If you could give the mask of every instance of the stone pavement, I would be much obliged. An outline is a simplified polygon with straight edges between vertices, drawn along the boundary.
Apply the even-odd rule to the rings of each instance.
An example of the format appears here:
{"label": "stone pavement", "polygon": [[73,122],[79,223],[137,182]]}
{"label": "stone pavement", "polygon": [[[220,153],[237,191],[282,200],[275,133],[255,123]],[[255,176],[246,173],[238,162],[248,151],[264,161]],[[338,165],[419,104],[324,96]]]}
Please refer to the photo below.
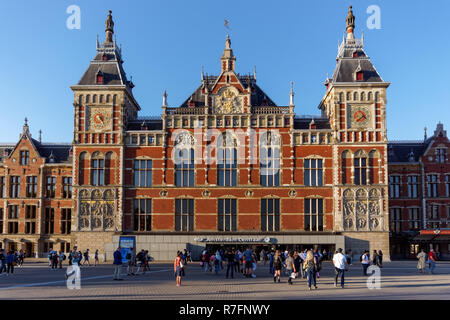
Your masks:
{"label": "stone pavement", "polygon": [[0,275],[0,299],[89,299],[162,299],[166,300],[181,299],[206,300],[241,300],[262,299],[266,300],[307,299],[450,299],[450,262],[438,262],[435,274],[422,275],[417,272],[416,261],[400,261],[385,263],[381,271],[381,289],[368,289],[366,284],[367,278],[363,276],[360,264],[354,264],[346,275],[346,289],[334,288],[333,281],[334,272],[330,262],[325,262],[318,283],[318,290],[308,291],[305,280],[296,278],[293,285],[287,285],[287,277],[281,277],[281,283],[273,283],[273,279],[268,271],[268,266],[258,265],[256,272],[257,277],[251,279],[238,275],[233,279],[225,279],[225,269],[218,274],[201,272],[198,261],[187,265],[186,276],[182,279],[182,287],[176,287],[172,264],[164,263],[152,263],[150,272],[145,275],[131,276],[123,275],[124,281],[112,281],[113,267],[109,264],[81,268],[81,290],[68,290],[64,277],[65,269],[54,271],[50,270],[47,264],[42,262],[38,263],[28,260],[22,268],[16,268],[14,275],[10,276]]}

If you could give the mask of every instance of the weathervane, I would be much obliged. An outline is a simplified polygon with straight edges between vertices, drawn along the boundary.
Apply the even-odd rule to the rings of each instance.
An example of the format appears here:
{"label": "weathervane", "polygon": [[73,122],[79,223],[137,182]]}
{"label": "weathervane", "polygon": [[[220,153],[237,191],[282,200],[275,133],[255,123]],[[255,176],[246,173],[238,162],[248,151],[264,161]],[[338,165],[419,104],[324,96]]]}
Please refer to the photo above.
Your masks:
{"label": "weathervane", "polygon": [[231,31],[230,24],[230,22],[226,19],[224,19],[224,25],[226,29]]}

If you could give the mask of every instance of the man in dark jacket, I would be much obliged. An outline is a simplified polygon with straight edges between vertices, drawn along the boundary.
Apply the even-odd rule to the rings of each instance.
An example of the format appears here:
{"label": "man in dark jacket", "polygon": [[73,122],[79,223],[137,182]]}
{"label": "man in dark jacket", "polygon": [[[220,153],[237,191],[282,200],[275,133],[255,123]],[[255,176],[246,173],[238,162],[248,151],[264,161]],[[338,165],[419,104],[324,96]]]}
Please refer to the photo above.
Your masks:
{"label": "man in dark jacket", "polygon": [[117,247],[119,248],[114,252],[114,263],[113,261],[114,267],[114,276],[113,280],[123,280],[121,277],[122,259],[121,251],[121,247]]}
{"label": "man in dark jacket", "polygon": [[234,278],[234,265],[235,257],[234,253],[230,250],[229,250],[226,255],[227,265],[226,277],[227,279],[230,271],[231,269],[231,278]]}

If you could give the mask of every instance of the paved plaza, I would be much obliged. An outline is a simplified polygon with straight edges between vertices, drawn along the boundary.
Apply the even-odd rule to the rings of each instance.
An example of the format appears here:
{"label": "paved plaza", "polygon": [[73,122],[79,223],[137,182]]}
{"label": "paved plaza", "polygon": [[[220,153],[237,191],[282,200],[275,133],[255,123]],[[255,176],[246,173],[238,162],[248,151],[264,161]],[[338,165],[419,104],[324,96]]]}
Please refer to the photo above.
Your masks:
{"label": "paved plaza", "polygon": [[363,276],[359,262],[353,265],[346,275],[346,289],[335,288],[333,284],[333,270],[330,262],[324,262],[318,283],[318,290],[307,291],[306,280],[300,279],[294,280],[294,285],[287,285],[287,277],[282,277],[281,283],[273,283],[273,279],[269,273],[268,265],[258,265],[255,278],[245,278],[239,274],[233,279],[225,279],[225,269],[218,274],[200,271],[199,262],[189,263],[181,287],[176,287],[172,264],[166,263],[152,263],[150,272],[145,275],[129,276],[123,274],[124,281],[112,281],[113,266],[109,264],[81,268],[81,289],[68,290],[64,278],[65,268],[56,271],[50,270],[47,263],[27,260],[22,268],[17,268],[12,276],[0,275],[0,299],[89,299],[162,299],[166,300],[183,299],[206,300],[216,299],[221,300],[241,300],[262,299],[266,300],[307,299],[450,299],[450,262],[438,262],[435,274],[422,275],[417,272],[415,261],[401,261],[385,263],[381,271],[381,289],[367,289],[367,278]]}

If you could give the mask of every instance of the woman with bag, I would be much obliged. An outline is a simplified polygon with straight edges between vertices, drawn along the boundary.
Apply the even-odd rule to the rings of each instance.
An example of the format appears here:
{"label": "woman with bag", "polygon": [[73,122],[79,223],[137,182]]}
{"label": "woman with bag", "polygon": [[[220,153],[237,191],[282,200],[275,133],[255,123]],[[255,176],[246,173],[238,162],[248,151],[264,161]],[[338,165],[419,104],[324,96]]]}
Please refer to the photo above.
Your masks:
{"label": "woman with bag", "polygon": [[181,255],[180,251],[179,253],[178,251],[177,256],[174,262],[174,271],[175,273],[177,286],[181,286],[181,274],[183,265]]}
{"label": "woman with bag", "polygon": [[275,273],[274,274],[274,281],[275,283],[278,279],[278,284],[280,281],[280,275],[283,264],[282,259],[279,253],[279,250],[276,250],[274,258],[274,263],[273,261]]}
{"label": "woman with bag", "polygon": [[306,259],[305,259],[303,267],[306,272],[308,283],[308,287],[310,291],[311,289],[311,285],[314,284],[315,289],[317,289],[316,278],[317,258],[316,258],[311,250],[310,249],[307,253]]}
{"label": "woman with bag", "polygon": [[292,252],[289,252],[288,256],[286,260],[286,268],[288,276],[288,282],[291,286],[293,284],[292,281],[293,278],[295,278],[296,269],[295,267],[294,260]]}

